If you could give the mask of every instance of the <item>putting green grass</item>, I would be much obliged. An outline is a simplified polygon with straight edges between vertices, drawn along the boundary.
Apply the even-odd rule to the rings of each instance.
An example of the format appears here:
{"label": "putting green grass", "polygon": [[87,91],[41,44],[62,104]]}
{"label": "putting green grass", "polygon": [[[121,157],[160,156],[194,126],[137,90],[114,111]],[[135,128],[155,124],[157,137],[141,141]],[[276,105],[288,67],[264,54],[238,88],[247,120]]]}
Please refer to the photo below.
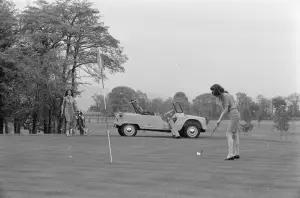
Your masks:
{"label": "putting green grass", "polygon": [[[224,132],[226,125],[222,125],[216,131],[212,138],[208,139],[213,127],[213,123],[209,124],[208,132],[201,134],[198,139],[173,139],[168,133],[138,132],[136,137],[120,137],[114,128],[110,128],[113,159],[113,163],[110,162],[107,137],[105,131],[105,126],[95,123],[88,124],[92,135],[67,137],[62,135],[13,135],[0,136],[0,198],[42,198],[46,197],[59,198],[90,198],[174,198],[178,197],[229,198],[300,198],[300,129],[299,125],[289,133],[287,142],[284,136],[282,142],[278,133],[271,131],[271,124],[266,122],[261,124],[260,128],[255,127],[251,136],[241,135],[241,159],[232,161],[223,161],[227,154],[227,143]],[[202,149],[205,150],[200,157],[195,154]]]}

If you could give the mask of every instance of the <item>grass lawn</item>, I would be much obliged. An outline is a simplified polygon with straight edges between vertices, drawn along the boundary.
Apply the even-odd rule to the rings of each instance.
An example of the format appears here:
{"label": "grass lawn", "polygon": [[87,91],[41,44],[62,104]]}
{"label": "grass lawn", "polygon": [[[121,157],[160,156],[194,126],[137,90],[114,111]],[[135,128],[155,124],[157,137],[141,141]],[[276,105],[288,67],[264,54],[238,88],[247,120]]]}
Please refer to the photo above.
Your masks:
{"label": "grass lawn", "polygon": [[[40,198],[47,197],[64,198],[68,197],[81,198],[138,198],[163,198],[190,197],[217,198],[300,198],[300,123],[295,124],[288,136],[288,141],[282,140],[277,132],[271,131],[271,123],[264,121],[258,129],[256,125],[251,136],[240,134],[241,159],[233,161],[223,161],[227,154],[227,143],[224,132],[225,128],[224,124],[217,130],[212,138],[208,139],[214,125],[209,124],[209,129],[197,139],[173,139],[169,133],[139,132],[136,137],[122,137],[118,135],[115,129],[110,128],[113,159],[113,164],[109,163],[108,143],[104,125],[93,123],[88,125],[92,135],[67,137],[62,135],[15,135],[0,136],[0,198]],[[195,154],[202,149],[205,150],[200,157]]]}

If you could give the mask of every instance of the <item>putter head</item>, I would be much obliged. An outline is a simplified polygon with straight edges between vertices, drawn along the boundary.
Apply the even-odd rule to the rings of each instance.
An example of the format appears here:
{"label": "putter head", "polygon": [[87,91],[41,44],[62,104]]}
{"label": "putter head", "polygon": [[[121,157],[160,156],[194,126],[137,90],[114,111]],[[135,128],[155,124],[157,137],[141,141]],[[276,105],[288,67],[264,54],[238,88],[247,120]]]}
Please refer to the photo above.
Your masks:
{"label": "putter head", "polygon": [[197,152],[197,155],[200,156],[203,152],[203,150],[199,151],[201,152]]}

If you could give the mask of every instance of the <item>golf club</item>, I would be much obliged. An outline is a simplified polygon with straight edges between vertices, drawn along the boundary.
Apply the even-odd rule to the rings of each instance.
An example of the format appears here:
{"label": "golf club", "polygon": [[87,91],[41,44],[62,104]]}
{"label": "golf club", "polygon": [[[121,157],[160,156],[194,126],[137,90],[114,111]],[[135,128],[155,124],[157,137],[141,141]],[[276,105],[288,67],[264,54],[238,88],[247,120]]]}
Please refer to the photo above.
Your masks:
{"label": "golf club", "polygon": [[[211,134],[209,138],[210,139],[215,131],[218,127],[219,126],[216,126]],[[197,155],[201,155],[203,153],[203,149],[202,148],[200,152],[197,152]]]}

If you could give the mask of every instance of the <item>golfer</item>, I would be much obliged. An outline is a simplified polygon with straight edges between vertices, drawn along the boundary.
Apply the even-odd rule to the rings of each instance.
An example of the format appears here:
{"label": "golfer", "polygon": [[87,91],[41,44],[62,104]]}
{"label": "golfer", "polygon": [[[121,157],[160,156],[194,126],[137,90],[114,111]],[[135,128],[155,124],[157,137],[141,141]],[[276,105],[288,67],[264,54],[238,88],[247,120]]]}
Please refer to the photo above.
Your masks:
{"label": "golfer", "polygon": [[223,110],[217,122],[217,126],[218,126],[225,115],[228,114],[230,119],[227,129],[227,133],[226,134],[228,142],[228,154],[225,160],[231,160],[238,159],[240,158],[239,153],[239,132],[238,130],[240,118],[240,114],[237,108],[236,104],[232,95],[231,95],[226,91],[225,91],[223,87],[218,84],[215,84],[209,88],[212,92],[212,96],[213,94],[217,99],[217,104],[221,106]]}
{"label": "golfer", "polygon": [[64,115],[65,120],[66,118],[66,130],[67,128],[66,135],[68,136],[73,134],[74,126],[76,118],[75,116],[77,109],[77,107],[76,102],[74,98],[74,94],[72,90],[70,89],[68,89],[65,93],[65,95],[63,99],[62,107],[61,108],[61,112],[62,116]]}

